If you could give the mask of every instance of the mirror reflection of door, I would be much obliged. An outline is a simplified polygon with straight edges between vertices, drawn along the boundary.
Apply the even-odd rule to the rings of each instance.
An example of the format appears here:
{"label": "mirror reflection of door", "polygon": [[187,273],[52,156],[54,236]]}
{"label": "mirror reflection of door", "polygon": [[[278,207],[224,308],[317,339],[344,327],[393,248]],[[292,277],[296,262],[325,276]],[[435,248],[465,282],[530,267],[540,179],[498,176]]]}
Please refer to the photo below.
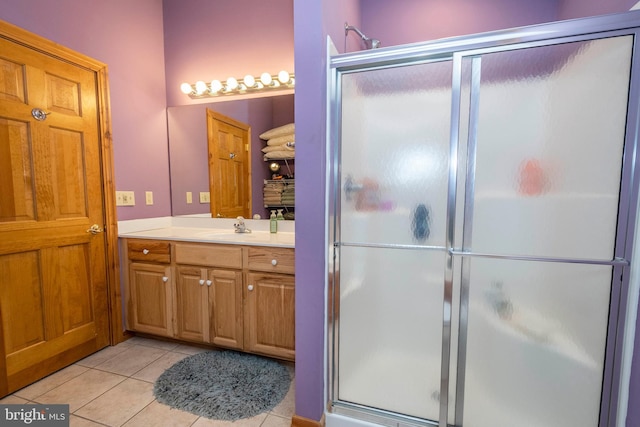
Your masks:
{"label": "mirror reflection of door", "polygon": [[250,218],[251,208],[251,178],[250,155],[250,126],[211,110],[207,109],[207,130],[209,174],[210,205],[212,217],[223,217],[234,218],[238,216]]}

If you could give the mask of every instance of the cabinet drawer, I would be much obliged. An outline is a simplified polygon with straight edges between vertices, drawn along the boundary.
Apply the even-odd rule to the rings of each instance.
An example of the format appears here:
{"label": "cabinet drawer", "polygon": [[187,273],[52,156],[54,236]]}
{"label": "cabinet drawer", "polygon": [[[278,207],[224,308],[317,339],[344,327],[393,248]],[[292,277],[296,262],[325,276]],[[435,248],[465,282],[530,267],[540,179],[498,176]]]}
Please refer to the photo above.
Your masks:
{"label": "cabinet drawer", "polygon": [[171,263],[171,248],[169,243],[167,242],[152,240],[139,240],[129,240],[127,244],[128,252],[128,256],[130,260],[139,261],[145,261],[163,263]]}
{"label": "cabinet drawer", "polygon": [[295,270],[295,263],[294,250],[287,248],[261,247],[248,247],[248,269],[254,270],[294,274]]}
{"label": "cabinet drawer", "polygon": [[200,265],[210,267],[222,267],[242,269],[242,248],[237,246],[227,245],[223,246],[207,244],[203,245],[193,244],[185,244],[177,243],[175,246],[175,260],[177,264]]}

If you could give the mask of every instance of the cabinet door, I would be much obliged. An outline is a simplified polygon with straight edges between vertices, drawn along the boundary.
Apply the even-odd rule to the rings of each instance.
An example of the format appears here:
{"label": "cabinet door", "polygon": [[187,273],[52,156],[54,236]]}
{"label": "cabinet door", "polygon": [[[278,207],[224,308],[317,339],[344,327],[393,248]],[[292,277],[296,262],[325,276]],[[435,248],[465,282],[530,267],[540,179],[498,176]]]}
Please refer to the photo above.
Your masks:
{"label": "cabinet door", "polygon": [[177,337],[182,339],[201,342],[209,342],[209,321],[208,298],[208,286],[212,282],[206,278],[206,269],[195,267],[181,267],[177,267],[176,284],[176,333]]}
{"label": "cabinet door", "polygon": [[172,296],[171,269],[169,265],[161,264],[153,264],[131,263],[129,289],[130,300],[128,306],[128,314],[129,326],[132,330],[164,336],[173,336],[172,317]]}
{"label": "cabinet door", "polygon": [[209,270],[208,277],[209,288],[208,293],[210,320],[210,342],[223,347],[239,349],[243,349],[243,315],[242,292],[242,272],[235,270]]}
{"label": "cabinet door", "polygon": [[246,303],[245,308],[245,350],[286,359],[295,360],[295,281],[293,275],[249,272],[247,276],[247,285],[244,290]]}

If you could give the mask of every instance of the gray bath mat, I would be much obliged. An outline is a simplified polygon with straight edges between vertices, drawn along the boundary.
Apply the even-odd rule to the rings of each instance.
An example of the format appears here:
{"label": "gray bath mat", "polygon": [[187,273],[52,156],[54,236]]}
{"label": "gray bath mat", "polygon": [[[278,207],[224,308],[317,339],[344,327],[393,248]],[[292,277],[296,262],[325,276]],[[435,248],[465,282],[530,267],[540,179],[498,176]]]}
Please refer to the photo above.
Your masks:
{"label": "gray bath mat", "polygon": [[230,351],[210,351],[188,357],[178,362],[164,372],[157,380],[154,386],[154,394],[158,401],[175,408],[212,419],[235,421],[242,418],[248,418],[272,409],[283,400],[290,386],[292,375],[288,367],[274,360],[254,355]]}

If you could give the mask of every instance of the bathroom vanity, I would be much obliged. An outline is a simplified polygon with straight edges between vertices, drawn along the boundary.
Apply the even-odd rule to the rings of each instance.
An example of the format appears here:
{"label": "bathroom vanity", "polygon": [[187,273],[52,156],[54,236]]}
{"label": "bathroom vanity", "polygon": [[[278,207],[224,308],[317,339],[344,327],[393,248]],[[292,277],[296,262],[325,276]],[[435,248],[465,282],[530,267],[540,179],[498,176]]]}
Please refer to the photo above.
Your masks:
{"label": "bathroom vanity", "polygon": [[120,233],[122,263],[125,297],[126,326],[128,330],[181,340],[206,344],[290,360],[295,359],[295,321],[294,232],[271,234],[267,231],[255,230],[250,233],[236,233],[223,222],[221,228],[167,226],[138,231]]}

